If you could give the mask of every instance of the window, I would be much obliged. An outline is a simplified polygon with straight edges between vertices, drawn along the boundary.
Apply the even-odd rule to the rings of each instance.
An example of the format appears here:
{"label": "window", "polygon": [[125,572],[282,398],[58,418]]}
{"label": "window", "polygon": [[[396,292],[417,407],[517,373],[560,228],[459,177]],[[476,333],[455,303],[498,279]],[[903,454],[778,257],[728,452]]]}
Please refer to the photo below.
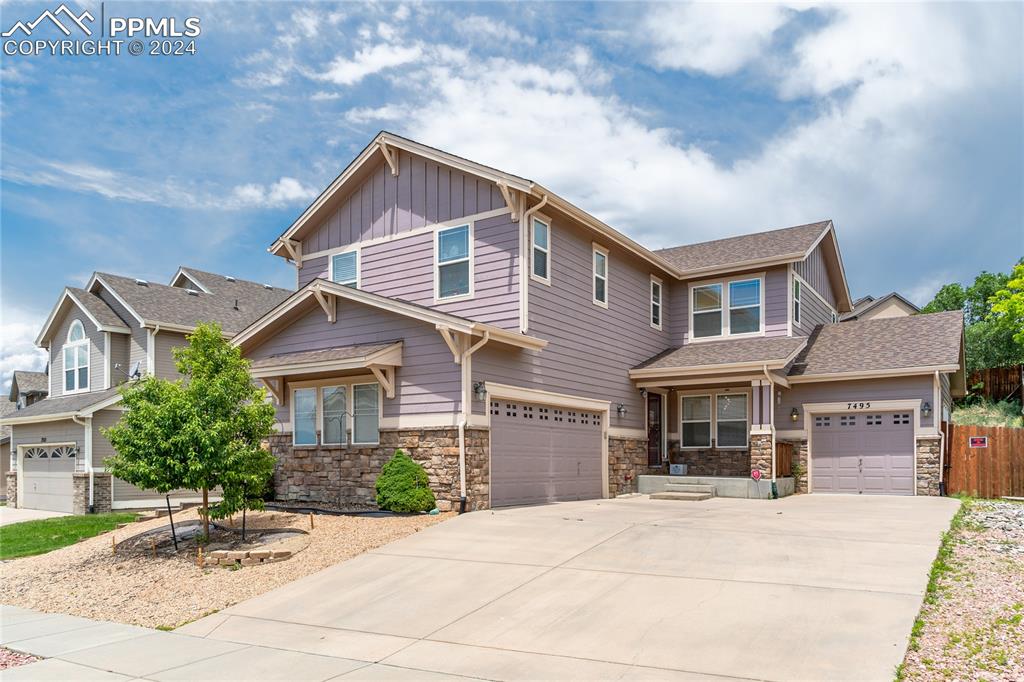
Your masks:
{"label": "window", "polygon": [[303,388],[293,390],[293,445],[317,445],[316,425],[317,421],[317,392],[315,388]]}
{"label": "window", "polygon": [[717,394],[716,399],[716,442],[718,448],[744,448],[748,446],[747,394]]}
{"label": "window", "polygon": [[693,335],[698,338],[722,335],[722,284],[712,284],[693,288]]}
{"label": "window", "polygon": [[748,334],[761,332],[761,283],[759,279],[735,281],[729,283],[729,335]]}
{"label": "window", "polygon": [[532,276],[536,279],[550,285],[550,224],[534,219],[532,233]]}
{"label": "window", "polygon": [[834,324],[838,322],[838,317],[836,312],[832,310],[831,317],[831,322]]}
{"label": "window", "polygon": [[436,296],[439,300],[471,295],[472,278],[471,267],[471,232],[469,224],[438,231],[436,249],[436,277],[437,287]]}
{"label": "window", "polygon": [[353,419],[354,423],[353,444],[377,444],[379,440],[379,398],[380,392],[378,383],[371,384],[358,384],[353,386],[353,398],[354,404]]}
{"label": "window", "polygon": [[330,279],[335,282],[343,285],[358,288],[359,284],[359,251],[350,251],[344,253],[336,254],[331,257],[331,266]]}
{"label": "window", "polygon": [[795,278],[793,280],[793,323],[799,326],[801,322],[801,281]]}
{"label": "window", "polygon": [[660,330],[662,327],[662,282],[652,276],[650,284],[650,323],[652,327]]}
{"label": "window", "polygon": [[690,396],[682,398],[682,418],[681,445],[686,448],[711,447],[711,396],[704,396]]}
{"label": "window", "polygon": [[347,386],[322,387],[321,392],[322,418],[322,444],[346,445],[347,441]]}
{"label": "window", "polygon": [[608,251],[594,244],[593,247],[593,302],[604,307],[608,306]]}
{"label": "window", "polygon": [[89,387],[89,341],[85,334],[84,327],[80,320],[74,320],[69,329],[63,351],[63,365],[65,381],[64,392],[69,393],[87,391]]}

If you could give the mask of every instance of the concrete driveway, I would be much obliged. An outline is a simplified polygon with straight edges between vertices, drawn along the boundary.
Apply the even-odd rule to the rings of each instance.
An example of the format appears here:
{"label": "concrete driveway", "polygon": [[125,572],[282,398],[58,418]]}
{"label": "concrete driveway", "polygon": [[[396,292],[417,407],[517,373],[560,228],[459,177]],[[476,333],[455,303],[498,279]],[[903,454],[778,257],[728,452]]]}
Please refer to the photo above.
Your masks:
{"label": "concrete driveway", "polygon": [[15,508],[4,506],[0,506],[0,527],[7,525],[21,522],[70,515],[65,513],[38,510]]}
{"label": "concrete driveway", "polygon": [[641,498],[573,503],[467,514],[181,628],[180,632],[204,638],[370,662],[337,679],[429,679],[459,676],[492,679],[710,679],[716,676],[773,680],[890,679],[901,661],[940,537],[958,506],[950,499],[804,495],[773,502],[716,498],[702,503],[659,502]]}

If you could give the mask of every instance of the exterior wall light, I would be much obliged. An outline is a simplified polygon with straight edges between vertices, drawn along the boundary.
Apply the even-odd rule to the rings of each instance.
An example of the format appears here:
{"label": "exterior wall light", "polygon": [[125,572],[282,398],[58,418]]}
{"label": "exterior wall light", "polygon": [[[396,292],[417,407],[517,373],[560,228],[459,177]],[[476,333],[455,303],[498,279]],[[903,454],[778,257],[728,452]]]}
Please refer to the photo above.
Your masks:
{"label": "exterior wall light", "polygon": [[476,399],[481,401],[485,399],[486,392],[486,388],[484,382],[478,381],[473,384],[473,392]]}
{"label": "exterior wall light", "polygon": [[641,388],[640,391],[641,398],[646,398],[648,392],[646,388]]}
{"label": "exterior wall light", "polygon": [[795,407],[791,409],[790,417],[791,421],[795,423],[799,420],[799,413],[798,409]]}
{"label": "exterior wall light", "polygon": [[932,411],[932,407],[929,401],[925,401],[922,406],[921,415],[926,418],[930,416]]}
{"label": "exterior wall light", "polygon": [[627,414],[627,410],[626,406],[622,403],[618,403],[616,410],[618,416],[623,417]]}

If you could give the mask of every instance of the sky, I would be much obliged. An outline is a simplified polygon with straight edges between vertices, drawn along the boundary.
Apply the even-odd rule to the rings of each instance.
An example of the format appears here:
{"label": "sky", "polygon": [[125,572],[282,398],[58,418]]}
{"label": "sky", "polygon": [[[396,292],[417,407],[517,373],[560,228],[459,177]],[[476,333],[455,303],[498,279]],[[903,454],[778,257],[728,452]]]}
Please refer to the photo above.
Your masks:
{"label": "sky", "polygon": [[[94,270],[167,282],[180,264],[289,287],[294,273],[265,249],[382,128],[539,182],[642,243],[657,248],[829,219],[835,222],[853,295],[898,291],[922,305],[947,281],[971,281],[979,270],[1007,271],[1024,252],[1024,14],[1021,3],[845,4],[438,3],[158,2],[68,2],[70,9],[109,17],[200,18],[195,55],[2,56],[0,77],[0,381],[6,392],[11,369],[41,369],[46,361],[33,340],[64,286],[83,286]],[[0,2],[2,31],[60,4]],[[32,37],[63,37],[47,25]]]}

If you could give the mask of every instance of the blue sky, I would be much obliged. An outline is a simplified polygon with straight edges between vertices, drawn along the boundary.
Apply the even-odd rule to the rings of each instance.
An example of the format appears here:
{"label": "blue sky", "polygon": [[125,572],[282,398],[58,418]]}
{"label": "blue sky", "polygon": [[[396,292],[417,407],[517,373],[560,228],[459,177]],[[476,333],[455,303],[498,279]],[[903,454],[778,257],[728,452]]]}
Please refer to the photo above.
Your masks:
{"label": "blue sky", "polygon": [[[831,218],[836,222],[854,295],[898,290],[922,303],[944,282],[970,279],[979,269],[1006,270],[1024,253],[1024,116],[1020,4],[753,5],[598,3],[105,3],[106,16],[201,18],[196,56],[3,57],[0,79],[0,332],[0,377],[16,367],[40,366],[31,342],[63,286],[82,286],[94,269],[165,281],[183,264],[290,287],[294,280],[283,260],[267,255],[266,247],[380,128],[540,181],[635,238],[655,248]],[[0,3],[0,25],[34,19],[49,4]],[[100,3],[69,3],[99,17]]]}

